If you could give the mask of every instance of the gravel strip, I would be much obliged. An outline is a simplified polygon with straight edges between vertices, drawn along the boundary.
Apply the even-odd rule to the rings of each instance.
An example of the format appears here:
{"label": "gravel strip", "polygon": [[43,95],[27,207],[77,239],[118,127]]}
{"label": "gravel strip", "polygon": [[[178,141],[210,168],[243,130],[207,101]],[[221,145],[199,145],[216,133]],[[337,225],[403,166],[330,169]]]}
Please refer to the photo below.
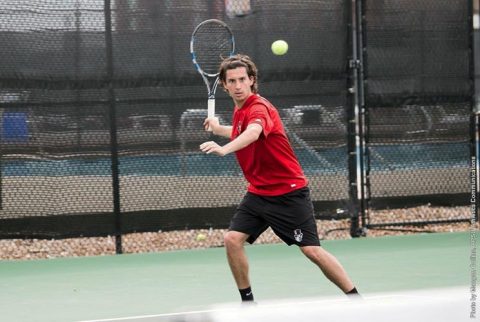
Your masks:
{"label": "gravel strip", "polygon": [[[115,253],[115,237],[107,237],[56,239],[49,240],[31,239],[12,239],[0,240],[0,259],[6,260],[33,259],[111,255]],[[124,253],[135,253],[158,252],[187,249],[201,249],[215,247],[223,247],[223,235],[226,229],[203,229],[201,230],[191,230],[125,234],[122,240]],[[431,207],[427,205],[414,208],[371,211],[369,215],[372,222],[381,222],[422,221],[434,219],[470,218],[470,207]],[[479,230],[478,222],[474,227],[468,221],[459,223],[400,226],[395,226],[370,229],[367,233],[367,237],[413,234],[427,232],[454,232],[469,231],[473,228]],[[323,240],[350,239],[350,221],[346,220],[317,220],[319,237]],[[280,239],[269,229],[255,242],[261,244],[281,243]]]}

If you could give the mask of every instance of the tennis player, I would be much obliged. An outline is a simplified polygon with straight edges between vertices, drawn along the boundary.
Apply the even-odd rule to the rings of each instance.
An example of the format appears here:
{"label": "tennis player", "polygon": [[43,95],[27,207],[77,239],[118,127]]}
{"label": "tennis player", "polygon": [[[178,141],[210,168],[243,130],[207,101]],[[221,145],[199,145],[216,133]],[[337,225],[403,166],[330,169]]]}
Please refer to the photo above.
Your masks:
{"label": "tennis player", "polygon": [[342,266],[336,258],[320,246],[308,182],[289,142],[277,110],[269,101],[258,95],[257,69],[253,61],[246,55],[236,55],[226,59],[221,63],[219,79],[224,89],[232,98],[235,105],[232,126],[220,125],[217,117],[207,118],[204,123],[205,129],[211,128],[214,134],[230,138],[230,142],[222,146],[212,141],[201,144],[200,148],[204,153],[222,156],[235,152],[239,164],[249,184],[246,195],[236,210],[224,239],[229,264],[243,302],[254,300],[249,277],[249,266],[244,247],[245,242],[253,243],[269,226],[287,245],[296,244],[306,257],[318,266],[327,278],[335,284],[346,294],[358,296],[358,292]]}

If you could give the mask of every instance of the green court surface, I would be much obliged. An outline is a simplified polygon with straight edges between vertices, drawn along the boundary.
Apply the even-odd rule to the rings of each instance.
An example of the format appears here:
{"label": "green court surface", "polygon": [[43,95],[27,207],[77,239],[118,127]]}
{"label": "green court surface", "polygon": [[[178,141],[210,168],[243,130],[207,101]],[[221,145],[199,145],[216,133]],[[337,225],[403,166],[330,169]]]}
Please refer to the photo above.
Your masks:
{"label": "green court surface", "polygon": [[[0,261],[0,309],[2,321],[76,321],[203,310],[216,303],[238,302],[239,296],[228,268],[223,247],[201,250],[94,257],[23,261]],[[471,233],[438,233],[403,236],[330,241],[322,242],[323,246],[340,260],[362,294],[407,290],[465,286],[467,296],[470,283]],[[306,259],[295,246],[289,247],[282,244],[248,246],[252,284],[257,301],[322,296],[341,295],[340,291],[325,278],[318,268]]]}

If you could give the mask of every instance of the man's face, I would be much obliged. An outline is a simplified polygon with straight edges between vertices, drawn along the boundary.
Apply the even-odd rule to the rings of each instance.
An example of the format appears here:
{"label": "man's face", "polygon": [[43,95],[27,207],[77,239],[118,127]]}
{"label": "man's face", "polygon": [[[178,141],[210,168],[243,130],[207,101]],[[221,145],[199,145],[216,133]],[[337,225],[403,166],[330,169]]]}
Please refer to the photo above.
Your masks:
{"label": "man's face", "polygon": [[247,71],[245,67],[238,67],[238,68],[227,70],[226,73],[225,82],[222,84],[228,93],[232,98],[238,107],[242,107],[245,101],[252,93],[251,87],[254,81],[253,78],[248,76]]}

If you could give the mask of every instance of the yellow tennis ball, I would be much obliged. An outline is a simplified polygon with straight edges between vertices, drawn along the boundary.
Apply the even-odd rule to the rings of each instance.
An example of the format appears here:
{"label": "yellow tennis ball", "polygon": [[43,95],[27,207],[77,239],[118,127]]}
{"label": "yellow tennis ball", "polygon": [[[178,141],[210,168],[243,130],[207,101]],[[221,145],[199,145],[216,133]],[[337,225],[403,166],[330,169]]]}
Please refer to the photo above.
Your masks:
{"label": "yellow tennis ball", "polygon": [[201,233],[199,233],[198,235],[197,233],[196,240],[199,241],[204,241],[206,239],[206,235]]}
{"label": "yellow tennis ball", "polygon": [[283,55],[287,53],[288,49],[288,44],[286,41],[282,40],[277,40],[272,43],[271,48],[272,52],[276,55]]}

